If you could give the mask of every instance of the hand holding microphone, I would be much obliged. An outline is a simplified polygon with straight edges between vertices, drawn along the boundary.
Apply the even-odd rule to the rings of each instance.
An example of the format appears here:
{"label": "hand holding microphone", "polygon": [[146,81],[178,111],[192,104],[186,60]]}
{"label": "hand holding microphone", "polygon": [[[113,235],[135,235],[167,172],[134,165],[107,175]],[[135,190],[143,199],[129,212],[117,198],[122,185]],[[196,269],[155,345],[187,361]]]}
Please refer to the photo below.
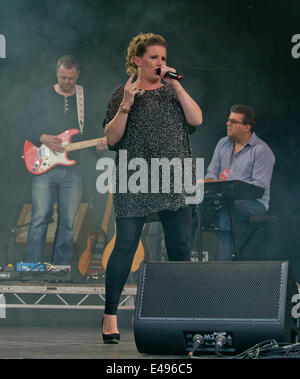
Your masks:
{"label": "hand holding microphone", "polygon": [[179,81],[184,79],[182,75],[172,71],[167,67],[166,66],[162,66],[162,68],[158,68],[157,71],[156,69],[157,75],[162,76],[162,78],[171,78]]}

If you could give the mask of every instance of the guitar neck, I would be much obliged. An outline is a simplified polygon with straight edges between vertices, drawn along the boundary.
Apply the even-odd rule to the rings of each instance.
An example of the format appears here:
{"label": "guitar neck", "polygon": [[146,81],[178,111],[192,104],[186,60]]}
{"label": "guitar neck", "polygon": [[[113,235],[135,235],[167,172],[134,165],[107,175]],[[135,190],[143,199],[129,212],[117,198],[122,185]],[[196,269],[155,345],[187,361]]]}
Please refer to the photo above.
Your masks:
{"label": "guitar neck", "polygon": [[109,193],[105,210],[103,221],[101,227],[102,230],[106,233],[107,233],[109,220],[112,206],[112,194],[110,191]]}
{"label": "guitar neck", "polygon": [[64,146],[66,152],[73,151],[90,147],[95,146],[97,145],[99,138],[95,138],[97,139],[94,139],[83,141],[73,143],[65,145]]}

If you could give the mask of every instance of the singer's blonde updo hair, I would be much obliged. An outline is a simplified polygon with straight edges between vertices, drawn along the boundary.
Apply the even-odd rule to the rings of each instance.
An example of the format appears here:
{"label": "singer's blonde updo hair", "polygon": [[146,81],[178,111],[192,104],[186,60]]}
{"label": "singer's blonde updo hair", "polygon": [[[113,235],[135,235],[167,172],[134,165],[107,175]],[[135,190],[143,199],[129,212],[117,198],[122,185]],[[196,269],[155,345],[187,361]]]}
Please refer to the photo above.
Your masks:
{"label": "singer's blonde updo hair", "polygon": [[134,56],[142,57],[146,51],[149,46],[158,45],[162,46],[167,48],[167,44],[165,39],[160,35],[152,33],[148,33],[144,34],[140,33],[132,39],[127,49],[126,66],[126,73],[129,75],[137,73],[137,67],[134,61]]}

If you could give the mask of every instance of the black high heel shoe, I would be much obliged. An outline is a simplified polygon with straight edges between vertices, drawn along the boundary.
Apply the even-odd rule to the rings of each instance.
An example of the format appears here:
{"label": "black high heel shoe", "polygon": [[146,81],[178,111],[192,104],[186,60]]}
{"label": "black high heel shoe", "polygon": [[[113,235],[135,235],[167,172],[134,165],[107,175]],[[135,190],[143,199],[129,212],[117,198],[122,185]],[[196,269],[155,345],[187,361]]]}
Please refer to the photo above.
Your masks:
{"label": "black high heel shoe", "polygon": [[106,344],[118,344],[120,340],[120,335],[119,333],[105,334],[103,332],[103,323],[104,319],[102,319],[102,333],[103,343]]}

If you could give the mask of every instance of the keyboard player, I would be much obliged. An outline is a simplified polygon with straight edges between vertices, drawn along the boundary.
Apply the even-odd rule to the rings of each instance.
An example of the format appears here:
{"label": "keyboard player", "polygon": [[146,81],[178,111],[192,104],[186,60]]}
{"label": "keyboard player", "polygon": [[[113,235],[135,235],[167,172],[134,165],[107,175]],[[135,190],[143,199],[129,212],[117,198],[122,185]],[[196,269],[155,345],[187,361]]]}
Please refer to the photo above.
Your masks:
{"label": "keyboard player", "polygon": [[[247,219],[250,215],[261,215],[266,213],[269,207],[270,193],[270,186],[275,158],[273,153],[268,145],[255,134],[256,117],[255,112],[249,105],[233,105],[230,110],[230,114],[226,123],[227,127],[227,136],[220,139],[216,147],[211,161],[208,167],[205,177],[205,182],[215,181],[238,180],[259,186],[265,189],[263,196],[258,199],[235,200],[233,208],[237,229],[239,229],[239,224]],[[224,207],[217,211],[218,242],[216,256],[216,260],[228,261],[232,260],[233,252],[233,247],[232,228],[230,214],[228,209]]]}

